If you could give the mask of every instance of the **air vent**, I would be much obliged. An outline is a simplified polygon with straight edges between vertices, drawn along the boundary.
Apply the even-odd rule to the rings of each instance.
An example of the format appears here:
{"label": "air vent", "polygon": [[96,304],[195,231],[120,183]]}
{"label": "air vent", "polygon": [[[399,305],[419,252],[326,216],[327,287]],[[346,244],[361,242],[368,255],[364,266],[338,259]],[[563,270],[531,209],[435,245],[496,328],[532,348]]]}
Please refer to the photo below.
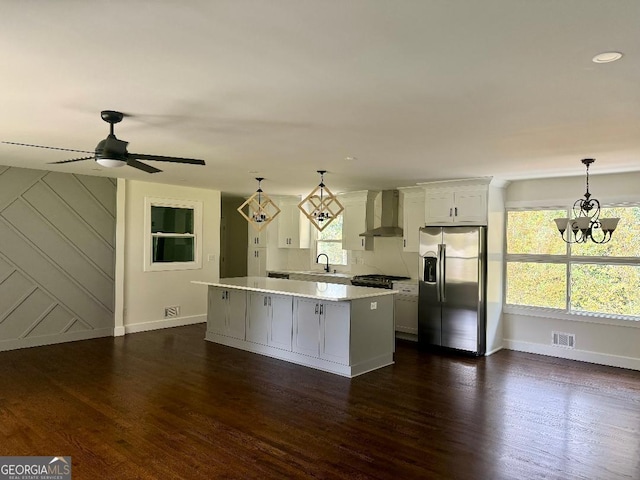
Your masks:
{"label": "air vent", "polygon": [[572,349],[575,347],[575,334],[569,333],[557,332],[553,331],[552,334],[552,345]]}
{"label": "air vent", "polygon": [[179,316],[180,312],[180,306],[170,306],[164,308],[164,318],[174,318]]}

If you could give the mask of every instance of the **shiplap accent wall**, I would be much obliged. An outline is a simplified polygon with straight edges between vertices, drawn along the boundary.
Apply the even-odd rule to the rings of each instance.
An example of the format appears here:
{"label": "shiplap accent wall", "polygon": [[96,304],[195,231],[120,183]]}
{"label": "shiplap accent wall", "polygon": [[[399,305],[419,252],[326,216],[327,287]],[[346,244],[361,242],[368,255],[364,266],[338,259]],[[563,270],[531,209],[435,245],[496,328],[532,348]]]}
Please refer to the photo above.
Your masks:
{"label": "shiplap accent wall", "polygon": [[116,200],[116,184],[114,179],[0,166],[0,350],[4,350],[112,335],[114,324],[114,287]]}

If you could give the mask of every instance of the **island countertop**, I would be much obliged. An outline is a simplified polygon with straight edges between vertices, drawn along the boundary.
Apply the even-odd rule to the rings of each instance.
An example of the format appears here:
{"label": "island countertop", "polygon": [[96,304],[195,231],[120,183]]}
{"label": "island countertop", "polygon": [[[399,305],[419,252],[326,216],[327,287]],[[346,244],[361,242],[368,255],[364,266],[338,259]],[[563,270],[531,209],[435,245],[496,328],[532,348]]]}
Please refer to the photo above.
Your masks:
{"label": "island countertop", "polygon": [[330,283],[302,281],[263,277],[236,277],[232,278],[223,278],[216,282],[192,281],[192,283],[217,287],[286,295],[329,301],[346,301],[379,296],[397,294],[397,290],[363,287]]}

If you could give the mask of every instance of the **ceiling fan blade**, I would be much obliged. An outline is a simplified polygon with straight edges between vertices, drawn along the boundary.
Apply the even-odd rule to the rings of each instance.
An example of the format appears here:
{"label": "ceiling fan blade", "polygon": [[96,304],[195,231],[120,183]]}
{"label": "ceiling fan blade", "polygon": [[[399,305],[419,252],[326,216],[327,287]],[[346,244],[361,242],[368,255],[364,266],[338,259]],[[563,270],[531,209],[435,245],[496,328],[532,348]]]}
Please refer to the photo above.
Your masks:
{"label": "ceiling fan blade", "polygon": [[148,173],[157,173],[163,171],[154,167],[138,161],[134,159],[128,158],[127,161],[127,165],[144,171]]}
{"label": "ceiling fan blade", "polygon": [[50,162],[47,164],[62,164],[67,163],[80,161],[84,160],[93,159],[96,157],[94,156],[87,156],[89,157],[85,157],[67,160],[60,161],[54,162]]}
{"label": "ceiling fan blade", "polygon": [[205,165],[204,160],[187,158],[164,156],[130,153],[128,153],[129,158],[135,158],[143,160],[160,161],[180,163],[201,165]]}
{"label": "ceiling fan blade", "polygon": [[55,147],[38,145],[32,144],[27,144],[14,142],[2,141],[1,143],[13,145],[31,147],[56,150],[62,151],[66,151],[84,153],[95,153],[91,151],[90,151],[71,149]]}

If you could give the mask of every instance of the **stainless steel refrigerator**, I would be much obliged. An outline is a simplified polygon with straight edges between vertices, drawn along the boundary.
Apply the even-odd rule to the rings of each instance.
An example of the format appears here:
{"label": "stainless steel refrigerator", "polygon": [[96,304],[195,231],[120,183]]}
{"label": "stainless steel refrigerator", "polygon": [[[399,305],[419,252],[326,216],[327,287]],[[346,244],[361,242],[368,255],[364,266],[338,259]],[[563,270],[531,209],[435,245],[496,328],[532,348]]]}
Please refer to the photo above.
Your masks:
{"label": "stainless steel refrigerator", "polygon": [[461,226],[459,227],[425,227],[420,229],[419,305],[418,337],[420,345],[424,347],[443,347],[472,353],[476,355],[485,355],[486,345],[486,226]]}

